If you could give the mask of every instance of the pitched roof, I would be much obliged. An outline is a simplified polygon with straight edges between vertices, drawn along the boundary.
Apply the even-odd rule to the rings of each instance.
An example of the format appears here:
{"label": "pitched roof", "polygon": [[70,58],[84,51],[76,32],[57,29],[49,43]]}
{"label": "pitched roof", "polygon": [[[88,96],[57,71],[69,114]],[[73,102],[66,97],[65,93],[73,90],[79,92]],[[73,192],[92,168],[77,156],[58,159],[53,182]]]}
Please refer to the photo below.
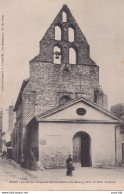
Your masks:
{"label": "pitched roof", "polygon": [[17,98],[14,108],[14,111],[18,110],[17,109],[18,104],[21,102],[22,98],[22,93],[29,80],[29,78],[28,78],[24,80],[23,79],[22,85]]}
{"label": "pitched roof", "polygon": [[61,106],[58,106],[49,110],[34,117],[37,121],[39,121],[52,115],[65,109],[69,107],[74,105],[75,104],[79,102],[82,102],[91,107],[102,113],[107,116],[115,120],[119,120],[118,121],[120,120],[114,115],[110,112],[106,110],[105,110],[94,103],[92,103],[82,97],[80,97],[80,98],[68,101],[67,103]]}

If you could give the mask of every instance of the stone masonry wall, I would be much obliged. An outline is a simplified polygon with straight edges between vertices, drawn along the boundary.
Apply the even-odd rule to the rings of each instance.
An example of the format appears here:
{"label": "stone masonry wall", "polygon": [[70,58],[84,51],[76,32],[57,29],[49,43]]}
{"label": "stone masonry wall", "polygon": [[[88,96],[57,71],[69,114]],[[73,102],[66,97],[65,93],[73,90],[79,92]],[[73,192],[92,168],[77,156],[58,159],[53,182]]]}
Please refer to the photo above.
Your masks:
{"label": "stone masonry wall", "polygon": [[[33,116],[44,112],[54,107],[59,105],[59,100],[61,96],[66,95],[73,99],[77,98],[82,96],[83,97],[91,102],[95,103],[95,99],[94,92],[95,90],[100,88],[99,81],[99,68],[98,66],[74,65],[75,64],[68,65],[64,65],[49,63],[35,62],[31,63],[30,64],[30,80],[28,84],[26,86],[23,93],[23,114],[24,122],[28,123],[33,117]],[[96,103],[101,107],[107,108],[103,105],[107,103],[103,101],[105,97],[105,96],[102,91],[102,96],[101,94],[97,97],[98,99]],[[68,72],[62,70],[66,69],[64,68],[68,68]]]}
{"label": "stone masonry wall", "polygon": [[[82,96],[91,102],[94,102],[94,91],[99,85],[98,81],[99,79],[99,68],[96,66],[74,65],[68,65],[67,67],[70,71],[68,73],[63,71],[65,67],[64,65],[55,64],[47,63],[43,63],[39,62],[41,63],[31,63],[30,66],[30,74],[31,90],[35,90],[36,97],[35,102],[35,114],[38,114],[59,105],[59,98],[64,94],[69,95],[71,99],[77,98]],[[28,87],[28,83],[27,86],[25,87]]]}

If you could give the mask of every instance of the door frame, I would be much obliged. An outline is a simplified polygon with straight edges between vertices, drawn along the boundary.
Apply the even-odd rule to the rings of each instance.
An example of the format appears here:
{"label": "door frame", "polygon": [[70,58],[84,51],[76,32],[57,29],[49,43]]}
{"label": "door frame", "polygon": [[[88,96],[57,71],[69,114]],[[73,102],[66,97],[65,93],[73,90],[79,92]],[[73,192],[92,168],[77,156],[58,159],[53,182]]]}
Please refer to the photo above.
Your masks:
{"label": "door frame", "polygon": [[[74,148],[74,137],[77,135],[78,136],[78,133],[81,139],[81,136],[83,136],[83,135],[87,135],[88,138],[89,138],[89,149],[88,149],[88,152],[89,152],[89,161],[88,161],[89,165],[87,166],[86,167],[92,167],[92,158],[91,158],[91,138],[90,135],[86,132],[85,131],[79,131],[75,133],[72,138],[72,148]],[[78,163],[75,162],[75,164],[79,164],[80,163],[80,165],[81,167],[85,167],[85,166],[82,166],[82,162],[80,157],[80,162]],[[82,150],[81,150],[81,153],[82,153]],[[74,153],[72,154],[73,155]],[[82,148],[81,148],[82,149]],[[73,152],[73,151],[72,151]],[[81,156],[80,156],[81,157]]]}

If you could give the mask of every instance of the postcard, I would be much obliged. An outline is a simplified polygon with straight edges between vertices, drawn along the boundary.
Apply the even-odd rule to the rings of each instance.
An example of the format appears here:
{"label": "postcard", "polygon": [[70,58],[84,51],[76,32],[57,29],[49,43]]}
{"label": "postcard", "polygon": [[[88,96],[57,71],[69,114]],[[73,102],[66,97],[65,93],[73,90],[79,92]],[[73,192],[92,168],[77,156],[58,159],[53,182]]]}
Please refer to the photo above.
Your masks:
{"label": "postcard", "polygon": [[124,13],[123,9],[124,5],[124,0],[105,0],[103,1],[95,0],[9,0],[0,0],[0,48],[1,52],[0,71],[0,176],[0,190],[22,190],[26,191],[57,190],[94,190],[98,191],[103,190],[124,190],[124,80]]}

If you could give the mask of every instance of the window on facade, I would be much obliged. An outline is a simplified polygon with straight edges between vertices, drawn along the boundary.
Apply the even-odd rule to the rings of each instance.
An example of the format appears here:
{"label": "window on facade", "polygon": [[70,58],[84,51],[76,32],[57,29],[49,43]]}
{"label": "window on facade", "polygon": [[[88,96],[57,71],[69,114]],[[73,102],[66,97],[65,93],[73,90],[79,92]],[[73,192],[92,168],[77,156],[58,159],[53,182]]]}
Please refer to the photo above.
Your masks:
{"label": "window on facade", "polygon": [[54,63],[57,64],[61,64],[61,49],[57,46],[55,46],[54,49]]}
{"label": "window on facade", "polygon": [[98,91],[95,90],[94,93],[94,102],[97,103],[97,99]]}
{"label": "window on facade", "polygon": [[103,96],[103,92],[98,90],[95,90],[94,93],[94,102],[99,104],[102,100]]}
{"label": "window on facade", "polygon": [[74,42],[74,29],[70,27],[68,29],[68,41],[70,42]]}
{"label": "window on facade", "polygon": [[76,53],[75,49],[71,48],[69,50],[69,64],[76,64]]}
{"label": "window on facade", "polygon": [[63,105],[72,99],[68,96],[66,95],[65,95],[61,97],[59,101],[60,106],[61,105]]}
{"label": "window on facade", "polygon": [[67,22],[67,15],[63,10],[62,15],[62,20],[63,22]]}
{"label": "window on facade", "polygon": [[55,40],[61,40],[61,28],[59,26],[55,26]]}
{"label": "window on facade", "polygon": [[86,113],[86,109],[82,108],[78,108],[76,111],[77,114],[82,116],[83,115],[87,114]]}

